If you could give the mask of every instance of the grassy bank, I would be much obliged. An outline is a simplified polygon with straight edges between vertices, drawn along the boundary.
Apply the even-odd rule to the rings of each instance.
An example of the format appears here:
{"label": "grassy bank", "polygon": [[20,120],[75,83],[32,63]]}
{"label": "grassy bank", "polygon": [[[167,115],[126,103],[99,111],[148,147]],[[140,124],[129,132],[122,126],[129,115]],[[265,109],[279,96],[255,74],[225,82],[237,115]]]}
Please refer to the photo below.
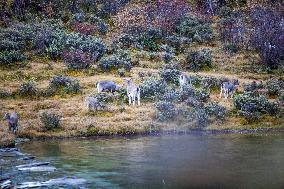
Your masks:
{"label": "grassy bank", "polygon": [[[121,103],[126,110],[120,111],[121,104],[117,102],[111,103],[107,111],[90,112],[84,105],[84,97],[92,93],[96,93],[95,83],[101,80],[111,80],[123,85],[123,78],[113,74],[95,73],[91,75],[85,72],[75,71],[70,72],[66,70],[62,62],[52,62],[55,68],[49,71],[45,71],[46,62],[37,61],[31,61],[28,65],[38,68],[31,72],[29,67],[25,67],[20,69],[23,75],[35,77],[37,88],[42,89],[46,88],[48,84],[48,79],[50,75],[55,75],[59,73],[64,73],[68,76],[76,77],[80,81],[82,88],[82,93],[73,95],[64,94],[60,94],[50,97],[21,97],[17,96],[6,98],[1,100],[1,107],[0,113],[2,116],[5,112],[16,111],[20,116],[18,137],[37,138],[62,137],[88,136],[105,135],[120,135],[143,133],[147,133],[151,131],[163,131],[170,130],[185,131],[192,128],[191,123],[174,121],[162,122],[158,122],[155,118],[156,109],[153,102],[142,100],[141,106],[130,106],[126,103]],[[246,123],[245,119],[234,113],[233,99],[229,99],[219,98],[219,91],[213,91],[210,95],[210,101],[217,102],[223,106],[230,112],[222,123],[214,123],[203,129],[208,130],[231,130],[280,128],[284,128],[284,121],[283,117],[275,118],[268,115],[263,116],[261,122],[253,123]],[[255,81],[262,81],[271,76],[267,74],[260,75],[251,73],[247,75],[241,75],[218,71],[218,73],[214,72],[198,72],[200,73],[185,72],[189,75],[204,75],[208,76],[221,77],[225,76],[234,78],[238,78],[241,83]],[[45,111],[50,111],[55,112],[61,116],[61,127],[53,131],[46,131],[40,120],[40,115]],[[142,82],[138,75],[139,72],[150,72],[154,74],[158,71],[152,68],[147,68],[135,67],[131,72],[132,77],[138,83]],[[1,144],[6,145],[13,140],[13,136],[7,132],[7,126],[5,122],[1,121],[0,125],[6,128],[2,130]],[[11,80],[2,80],[1,87],[10,90],[15,90],[21,81],[16,78]],[[14,71],[1,70],[1,76],[9,75],[13,76],[20,70]],[[147,64],[152,66],[156,61],[148,61]],[[241,86],[238,90],[242,91]]]}

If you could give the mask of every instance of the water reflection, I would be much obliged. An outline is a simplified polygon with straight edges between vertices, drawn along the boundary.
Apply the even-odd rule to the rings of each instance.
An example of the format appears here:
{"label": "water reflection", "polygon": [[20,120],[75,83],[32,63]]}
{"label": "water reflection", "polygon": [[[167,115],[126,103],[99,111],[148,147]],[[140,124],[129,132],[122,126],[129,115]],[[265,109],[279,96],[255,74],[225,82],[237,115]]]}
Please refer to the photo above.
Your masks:
{"label": "water reflection", "polygon": [[24,144],[20,148],[25,153],[30,153],[46,161],[51,161],[54,166],[58,168],[59,174],[64,175],[74,175],[89,180],[89,188],[279,188],[284,187],[284,134],[266,135],[213,135],[207,136],[197,135],[144,137],[129,139],[122,138],[89,140],[38,141]]}

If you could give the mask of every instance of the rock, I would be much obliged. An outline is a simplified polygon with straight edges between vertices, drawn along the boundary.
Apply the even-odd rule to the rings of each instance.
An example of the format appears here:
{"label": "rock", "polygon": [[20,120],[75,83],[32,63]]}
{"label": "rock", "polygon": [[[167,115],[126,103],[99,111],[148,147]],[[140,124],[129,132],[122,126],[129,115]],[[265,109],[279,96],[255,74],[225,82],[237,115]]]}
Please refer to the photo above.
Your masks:
{"label": "rock", "polygon": [[34,167],[41,166],[45,166],[51,164],[48,162],[41,162],[39,163],[33,163],[21,165],[16,166],[16,168],[21,168]]}
{"label": "rock", "polygon": [[8,189],[12,188],[12,184],[11,179],[10,181],[7,177],[7,179],[0,179],[0,188],[3,189]]}
{"label": "rock", "polygon": [[25,155],[23,153],[19,152],[17,148],[4,148],[0,149],[0,156],[5,157],[10,157],[21,156]]}
{"label": "rock", "polygon": [[35,156],[28,156],[21,158],[21,160],[31,160],[35,159]]}
{"label": "rock", "polygon": [[31,188],[38,187],[57,186],[69,185],[74,186],[81,185],[85,183],[87,181],[84,179],[80,179],[72,177],[65,177],[61,178],[53,179],[47,181],[41,182],[26,182],[22,183],[16,187],[19,189]]}
{"label": "rock", "polygon": [[18,151],[18,148],[2,148],[1,147],[0,152],[13,152]]}
{"label": "rock", "polygon": [[52,166],[38,166],[34,167],[28,167],[18,168],[19,171],[23,171],[38,172],[52,172],[56,170],[56,168]]}

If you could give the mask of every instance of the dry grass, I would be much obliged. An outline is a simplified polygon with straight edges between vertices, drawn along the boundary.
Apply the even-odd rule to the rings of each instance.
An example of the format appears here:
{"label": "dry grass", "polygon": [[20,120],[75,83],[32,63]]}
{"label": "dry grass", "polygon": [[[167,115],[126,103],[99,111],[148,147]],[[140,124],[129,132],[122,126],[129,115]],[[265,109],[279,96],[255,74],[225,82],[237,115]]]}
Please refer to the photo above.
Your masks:
{"label": "dry grass", "polygon": [[8,128],[5,128],[1,127],[0,130],[0,147],[13,147],[15,144],[14,139],[15,141],[15,135],[11,134],[13,133],[8,132]]}

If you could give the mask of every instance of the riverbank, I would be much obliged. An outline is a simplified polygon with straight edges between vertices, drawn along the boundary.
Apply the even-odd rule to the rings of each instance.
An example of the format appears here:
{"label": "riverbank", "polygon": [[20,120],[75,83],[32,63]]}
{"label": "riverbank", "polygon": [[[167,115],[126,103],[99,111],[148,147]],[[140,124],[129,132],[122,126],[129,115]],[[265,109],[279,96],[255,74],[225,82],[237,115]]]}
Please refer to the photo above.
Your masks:
{"label": "riverbank", "polygon": [[[133,132],[133,133],[116,134],[94,135],[87,134],[83,134],[76,136],[51,136],[53,135],[30,138],[31,140],[28,139],[18,138],[17,139],[15,135],[9,134],[9,137],[5,138],[5,134],[0,132],[1,137],[0,144],[0,148],[10,148],[15,147],[15,145],[19,143],[23,143],[32,141],[51,140],[78,139],[76,140],[85,139],[108,139],[124,137],[130,138],[135,137],[151,136],[174,135],[215,135],[239,134],[243,135],[250,134],[263,134],[280,133],[284,133],[284,128],[280,126],[277,128],[267,128],[245,129],[218,129],[220,130],[212,129],[193,129],[184,131],[170,130],[163,131],[153,130],[142,131],[138,133]],[[20,141],[21,142],[17,142],[17,140]]]}

